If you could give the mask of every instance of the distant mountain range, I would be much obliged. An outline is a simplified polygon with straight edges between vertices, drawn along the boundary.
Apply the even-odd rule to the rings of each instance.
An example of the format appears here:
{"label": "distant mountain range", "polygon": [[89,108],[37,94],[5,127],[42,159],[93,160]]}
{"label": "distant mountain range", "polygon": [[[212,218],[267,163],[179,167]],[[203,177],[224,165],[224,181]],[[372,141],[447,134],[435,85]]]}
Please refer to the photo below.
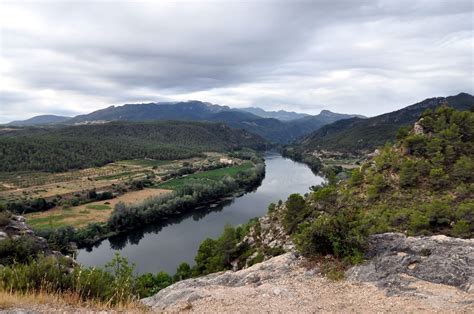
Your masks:
{"label": "distant mountain range", "polygon": [[266,111],[260,108],[256,107],[249,107],[247,108],[242,108],[237,110],[248,112],[263,118],[272,118],[277,119],[283,121],[289,121],[299,119],[310,115],[303,113],[291,112],[283,110],[275,111]]}
{"label": "distant mountain range", "polygon": [[[168,120],[204,121],[224,123],[234,128],[244,129],[261,136],[270,141],[286,144],[298,139],[323,126],[338,120],[355,117],[356,115],[339,114],[324,110],[318,115],[309,115],[283,111],[269,112],[259,108],[250,108],[254,113],[248,111],[249,108],[241,109],[232,109],[228,107],[197,101],[186,101],[188,102],[164,103],[128,104],[120,106],[112,106],[83,115],[79,115],[73,118],[61,117],[64,119],[40,119],[40,123],[34,123],[37,117],[22,121],[17,121],[8,125],[35,125],[56,123],[73,124],[95,124],[113,121],[145,121]],[[268,116],[279,116],[279,119]]]}
{"label": "distant mountain range", "polygon": [[365,119],[356,117],[335,122],[322,127],[308,135],[298,142],[293,145],[301,151],[306,152],[318,150],[326,150],[342,152],[363,153],[374,149],[385,144],[388,140],[394,140],[399,127],[412,125],[426,109],[434,109],[446,103],[450,106],[459,110],[468,110],[474,107],[474,97],[466,93],[461,93],[455,96],[430,98],[396,111]]}
{"label": "distant mountain range", "polygon": [[54,115],[39,115],[26,120],[17,121],[13,121],[7,124],[7,125],[12,126],[29,126],[40,125],[57,123],[61,123],[65,122],[70,119],[72,118],[70,117]]}

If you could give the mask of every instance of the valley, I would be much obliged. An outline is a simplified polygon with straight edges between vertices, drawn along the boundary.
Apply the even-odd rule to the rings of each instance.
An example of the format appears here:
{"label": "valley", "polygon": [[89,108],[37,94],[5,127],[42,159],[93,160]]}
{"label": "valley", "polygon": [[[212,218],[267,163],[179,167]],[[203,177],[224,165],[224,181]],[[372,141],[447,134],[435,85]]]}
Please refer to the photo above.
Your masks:
{"label": "valley", "polygon": [[[11,289],[20,280],[30,283],[31,277],[15,277],[20,267],[46,269],[46,274],[73,282],[88,280],[77,275],[84,271],[91,276],[106,276],[89,286],[68,287],[79,293],[94,293],[94,301],[114,297],[115,290],[96,288],[123,275],[132,284],[126,298],[142,298],[141,302],[155,308],[165,308],[163,301],[172,307],[179,301],[167,295],[200,278],[206,284],[221,275],[224,281],[233,276],[221,271],[262,270],[252,266],[264,262],[271,266],[277,256],[298,256],[298,264],[293,265],[298,276],[314,273],[331,280],[340,280],[348,276],[361,282],[369,278],[358,271],[371,272],[359,264],[381,263],[368,255],[371,244],[379,238],[396,246],[401,241],[438,241],[469,244],[467,248],[459,246],[459,255],[452,258],[453,265],[458,265],[471,249],[471,243],[457,238],[473,238],[472,204],[472,112],[453,109],[443,98],[424,102],[381,117],[339,120],[290,145],[275,145],[270,139],[220,123],[174,121],[129,122],[125,121],[91,124],[40,126],[8,129],[0,134],[0,143],[5,163],[0,174],[0,262],[8,265],[0,282]],[[341,150],[310,144],[309,137],[354,119],[376,121],[367,127],[378,136],[357,140],[358,145],[377,148],[373,150]],[[431,267],[423,259],[436,259],[446,253],[433,244],[428,254],[424,251],[409,256],[410,261],[402,261],[407,270],[392,280],[406,284],[404,274],[408,273],[423,281],[431,290],[434,279],[417,269]],[[457,287],[463,291],[449,303],[460,309],[470,287],[468,279],[473,268],[463,268],[460,281],[445,280],[441,284]],[[77,261],[72,272],[57,274],[51,271],[51,257],[56,254],[59,263],[67,263],[69,254]],[[395,142],[376,147],[378,142],[400,125]],[[471,97],[454,98],[457,107],[470,107]],[[130,299],[116,299],[114,303],[137,307]],[[412,127],[403,126],[422,110]],[[357,138],[359,132],[351,126],[346,131]],[[450,267],[441,270],[446,278],[451,277]],[[405,257],[408,253],[401,251],[396,256],[391,258]],[[286,280],[277,285],[286,290]],[[110,266],[119,271],[112,276]],[[223,111],[227,117],[235,113]],[[186,297],[189,290],[179,293]],[[257,283],[261,279],[247,279]],[[301,266],[310,268],[302,272]],[[30,263],[32,257],[38,264]]]}

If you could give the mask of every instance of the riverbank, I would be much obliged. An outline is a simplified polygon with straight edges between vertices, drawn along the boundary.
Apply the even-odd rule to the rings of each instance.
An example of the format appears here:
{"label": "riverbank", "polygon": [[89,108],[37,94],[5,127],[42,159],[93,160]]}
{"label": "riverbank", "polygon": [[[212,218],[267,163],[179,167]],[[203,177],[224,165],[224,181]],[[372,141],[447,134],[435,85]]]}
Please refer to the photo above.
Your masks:
{"label": "riverbank", "polygon": [[[221,202],[250,191],[260,184],[265,174],[265,165],[262,159],[256,157],[250,162],[252,166],[236,172],[231,176],[221,176],[222,178],[199,180],[183,180],[173,191],[169,193],[147,198],[140,203],[132,204],[118,203],[105,223],[91,223],[79,230],[69,226],[54,229],[38,230],[39,234],[48,240],[49,244],[56,249],[65,252],[71,252],[78,248],[91,247],[108,238],[151,224],[159,223],[192,211],[197,208],[205,206],[216,206]],[[70,242],[74,246],[69,246]]]}
{"label": "riverbank", "polygon": [[314,175],[306,165],[292,161],[277,154],[265,154],[265,177],[255,190],[219,204],[211,204],[200,209],[184,212],[178,217],[168,219],[163,223],[156,223],[129,231],[117,236],[107,239],[89,250],[83,249],[78,251],[77,260],[84,265],[100,267],[104,265],[118,252],[135,264],[139,273],[156,273],[162,270],[173,274],[180,263],[186,262],[192,266],[195,262],[194,258],[201,243],[207,238],[216,238],[221,235],[227,223],[233,226],[244,224],[253,218],[262,216],[266,214],[270,203],[276,203],[281,199],[285,199],[290,193],[299,193],[304,194],[310,191],[308,187],[320,184],[324,182],[323,178]]}

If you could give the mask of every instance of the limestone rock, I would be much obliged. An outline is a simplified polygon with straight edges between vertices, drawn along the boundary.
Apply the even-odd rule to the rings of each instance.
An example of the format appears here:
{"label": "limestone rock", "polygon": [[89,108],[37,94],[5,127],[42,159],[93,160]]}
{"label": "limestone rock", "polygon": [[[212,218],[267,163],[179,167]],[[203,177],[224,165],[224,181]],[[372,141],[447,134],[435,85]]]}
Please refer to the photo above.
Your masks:
{"label": "limestone rock", "polygon": [[414,282],[421,280],[439,284],[454,286],[465,291],[474,291],[474,239],[460,239],[448,237],[443,235],[422,237],[410,237],[397,233],[387,233],[371,236],[367,253],[368,261],[362,265],[351,268],[346,274],[349,280],[368,282],[373,282],[378,286],[388,289],[388,293],[397,294],[402,292],[410,293],[408,286]]}

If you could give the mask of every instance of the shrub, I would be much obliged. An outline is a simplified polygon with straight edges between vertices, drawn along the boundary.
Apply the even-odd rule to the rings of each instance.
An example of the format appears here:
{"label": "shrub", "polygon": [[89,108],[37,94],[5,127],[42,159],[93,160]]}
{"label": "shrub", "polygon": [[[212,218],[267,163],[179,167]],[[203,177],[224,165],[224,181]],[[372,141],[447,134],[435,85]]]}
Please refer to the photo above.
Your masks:
{"label": "shrub", "polygon": [[472,182],[474,178],[474,162],[471,157],[465,156],[461,156],[455,163],[452,170],[452,176],[457,179],[464,182]]}
{"label": "shrub", "polygon": [[415,162],[410,160],[406,160],[406,161],[402,163],[400,171],[400,186],[405,188],[413,186],[417,183],[418,175],[417,167]]}
{"label": "shrub", "polygon": [[297,248],[304,256],[332,254],[337,257],[346,258],[361,254],[367,237],[360,227],[357,211],[353,211],[345,209],[336,215],[332,215],[325,213],[320,214],[313,222],[304,222],[300,224],[297,231],[293,236],[294,241]]}
{"label": "shrub", "polygon": [[5,225],[9,224],[11,215],[9,212],[5,211],[0,211],[0,227],[7,226]]}
{"label": "shrub", "polygon": [[452,232],[454,236],[463,237],[467,238],[470,237],[473,230],[473,229],[470,225],[466,220],[458,220],[453,226]]}
{"label": "shrub", "polygon": [[363,175],[360,169],[357,168],[353,170],[351,176],[349,180],[349,184],[353,186],[355,186],[360,185],[363,181]]}
{"label": "shrub", "polygon": [[8,265],[14,263],[24,263],[29,261],[35,258],[42,252],[43,248],[36,242],[30,237],[26,236],[22,236],[16,239],[8,238],[0,241],[0,264],[4,265]]}
{"label": "shrub", "polygon": [[303,219],[305,214],[305,210],[306,204],[305,199],[301,195],[297,194],[291,194],[285,203],[286,209],[283,220],[283,225],[287,231],[291,233],[298,223],[299,224]]}
{"label": "shrub", "polygon": [[431,185],[434,189],[439,190],[445,187],[449,184],[449,179],[442,168],[434,168],[430,170],[429,176],[429,180]]}

